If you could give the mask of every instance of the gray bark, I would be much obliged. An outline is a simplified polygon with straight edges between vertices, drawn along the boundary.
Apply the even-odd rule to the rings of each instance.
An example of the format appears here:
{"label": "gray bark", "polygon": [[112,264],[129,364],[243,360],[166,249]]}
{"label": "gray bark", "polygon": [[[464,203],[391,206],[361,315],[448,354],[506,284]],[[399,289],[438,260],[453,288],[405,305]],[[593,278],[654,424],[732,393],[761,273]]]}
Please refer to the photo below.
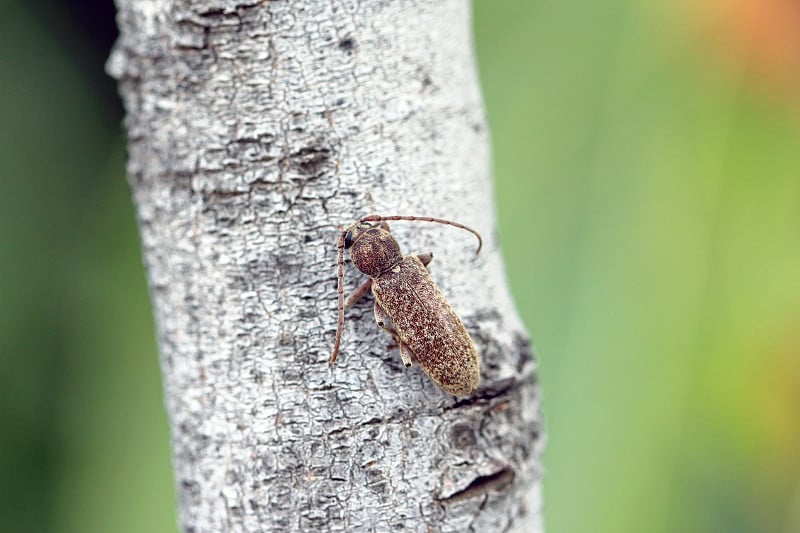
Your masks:
{"label": "gray bark", "polygon": [[[535,367],[526,336],[508,295],[495,234],[487,132],[472,49],[469,4],[460,0],[298,0],[290,1],[117,0],[120,35],[107,67],[118,81],[127,112],[128,175],[136,207],[155,318],[171,432],[181,528],[186,531],[502,531],[540,532],[540,453],[542,444]],[[444,394],[416,367],[406,371],[373,320],[370,299],[348,310],[341,355],[334,369],[327,364],[336,328],[335,243],[339,226],[370,213],[433,215],[466,223],[484,233],[484,252],[475,257],[473,237],[452,227],[398,221],[391,226],[405,252],[433,251],[432,275],[471,331],[482,356],[482,385],[476,396],[462,400]],[[344,280],[351,291],[363,277],[350,268]]]}

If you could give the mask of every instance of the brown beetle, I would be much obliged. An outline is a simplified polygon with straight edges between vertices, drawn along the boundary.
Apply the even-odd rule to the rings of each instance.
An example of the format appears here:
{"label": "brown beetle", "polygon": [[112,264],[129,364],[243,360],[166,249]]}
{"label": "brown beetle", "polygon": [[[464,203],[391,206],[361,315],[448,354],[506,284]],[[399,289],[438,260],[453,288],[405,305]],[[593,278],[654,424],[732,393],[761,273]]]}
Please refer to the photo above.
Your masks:
{"label": "brown beetle", "polygon": [[458,396],[468,396],[477,389],[480,378],[479,358],[475,344],[461,321],[434,282],[425,266],[433,259],[430,253],[403,256],[396,240],[390,232],[386,221],[402,220],[435,222],[461,228],[474,234],[478,239],[478,254],[482,245],[481,237],[475,230],[458,223],[430,217],[372,215],[361,219],[342,230],[337,242],[338,254],[337,260],[338,324],[334,348],[330,360],[331,365],[335,362],[340,347],[344,318],[343,278],[344,250],[348,248],[353,265],[370,278],[359,287],[347,301],[347,306],[352,305],[371,289],[375,298],[374,313],[377,324],[389,334],[400,351],[401,358],[406,368],[416,361],[429,377],[445,392]]}

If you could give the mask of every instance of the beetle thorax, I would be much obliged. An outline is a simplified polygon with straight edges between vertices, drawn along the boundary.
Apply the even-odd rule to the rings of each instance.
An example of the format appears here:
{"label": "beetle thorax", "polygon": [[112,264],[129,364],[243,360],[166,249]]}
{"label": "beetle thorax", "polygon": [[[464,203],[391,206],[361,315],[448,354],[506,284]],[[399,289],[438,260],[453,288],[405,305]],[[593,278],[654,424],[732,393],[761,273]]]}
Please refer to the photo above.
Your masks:
{"label": "beetle thorax", "polygon": [[373,227],[359,233],[353,242],[349,252],[353,264],[363,273],[374,278],[389,270],[403,258],[398,243],[388,231],[377,227]]}

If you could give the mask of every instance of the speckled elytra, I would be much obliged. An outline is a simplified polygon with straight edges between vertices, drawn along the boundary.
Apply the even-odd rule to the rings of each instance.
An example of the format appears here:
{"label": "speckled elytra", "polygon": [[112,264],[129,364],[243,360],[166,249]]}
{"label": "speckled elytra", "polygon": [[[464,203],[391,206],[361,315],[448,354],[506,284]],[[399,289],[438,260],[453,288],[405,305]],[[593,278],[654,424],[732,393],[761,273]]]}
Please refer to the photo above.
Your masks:
{"label": "speckled elytra", "polygon": [[339,351],[344,321],[343,274],[345,249],[349,250],[352,263],[369,278],[347,299],[346,306],[352,305],[371,289],[375,299],[374,312],[376,323],[391,336],[399,350],[403,364],[409,368],[415,360],[427,375],[445,392],[458,396],[470,396],[479,386],[480,370],[477,348],[462,322],[431,278],[426,266],[432,259],[431,252],[404,256],[386,221],[406,220],[432,222],[449,225],[471,232],[478,238],[477,254],[483,245],[479,232],[459,223],[432,217],[371,215],[356,221],[341,231],[337,242],[338,254],[337,262],[338,322],[336,337],[330,364],[334,364]]}

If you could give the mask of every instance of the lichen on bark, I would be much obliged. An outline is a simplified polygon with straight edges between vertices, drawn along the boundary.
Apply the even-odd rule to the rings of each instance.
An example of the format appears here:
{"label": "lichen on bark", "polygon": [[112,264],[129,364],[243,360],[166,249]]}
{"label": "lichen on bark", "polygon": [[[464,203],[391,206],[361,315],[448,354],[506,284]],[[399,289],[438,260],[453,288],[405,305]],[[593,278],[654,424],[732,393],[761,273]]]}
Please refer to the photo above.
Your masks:
{"label": "lichen on bark", "polygon": [[[127,112],[129,180],[136,208],[157,327],[166,403],[170,419],[181,528],[187,531],[380,531],[401,528],[414,531],[540,531],[541,428],[534,362],[525,333],[508,296],[494,225],[487,130],[472,50],[469,4],[460,0],[226,1],[117,0],[120,35],[107,67],[118,81]],[[462,400],[444,394],[416,368],[407,371],[372,320],[369,300],[348,310],[341,356],[334,369],[327,365],[336,325],[335,241],[338,227],[369,213],[431,215],[457,220],[481,230],[487,243],[480,257],[472,255],[473,240],[448,227],[398,222],[391,227],[405,253],[433,250],[432,275],[475,339],[482,357],[482,384],[476,396]],[[349,271],[346,286],[355,288],[358,273]]]}

